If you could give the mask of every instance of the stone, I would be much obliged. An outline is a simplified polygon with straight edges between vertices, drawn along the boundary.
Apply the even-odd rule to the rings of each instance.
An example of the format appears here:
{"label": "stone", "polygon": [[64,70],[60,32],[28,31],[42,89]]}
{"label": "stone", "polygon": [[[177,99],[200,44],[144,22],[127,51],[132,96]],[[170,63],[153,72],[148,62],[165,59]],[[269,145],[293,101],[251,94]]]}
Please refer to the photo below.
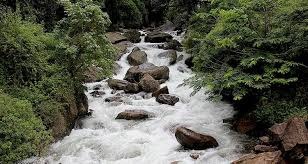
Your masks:
{"label": "stone", "polygon": [[173,37],[169,34],[160,32],[150,32],[152,33],[147,34],[145,38],[145,42],[157,43],[161,43],[166,42],[172,40]]}
{"label": "stone", "polygon": [[129,83],[128,81],[116,79],[108,79],[107,81],[108,85],[111,89],[120,90],[124,90]]}
{"label": "stone", "polygon": [[127,93],[139,93],[140,92],[140,88],[138,84],[134,83],[130,83],[124,88],[124,92]]}
{"label": "stone", "polygon": [[140,79],[139,85],[143,91],[150,93],[153,92],[157,91],[160,87],[160,83],[151,76],[149,74],[145,74],[141,80]]}
{"label": "stone", "polygon": [[106,36],[109,41],[113,44],[119,43],[123,41],[127,41],[127,38],[124,36],[119,32],[109,32],[105,34],[107,35]]}
{"label": "stone", "polygon": [[259,137],[259,139],[262,145],[269,145],[270,141],[270,138],[267,136],[261,136],[263,137]]}
{"label": "stone", "polygon": [[176,63],[177,59],[177,52],[174,50],[168,50],[168,51],[161,53],[157,56],[160,58],[168,58],[169,60],[169,64],[172,65]]}
{"label": "stone", "polygon": [[117,119],[133,120],[140,120],[144,119],[149,118],[149,113],[143,110],[125,110],[125,111],[118,114],[116,118]]}
{"label": "stone", "polygon": [[273,140],[276,141],[281,141],[284,151],[288,151],[292,149],[297,145],[308,145],[308,130],[305,124],[305,120],[299,117],[295,117],[290,119],[286,122],[280,124],[276,124],[272,126],[269,130]]}
{"label": "stone", "polygon": [[193,57],[190,57],[186,59],[185,62],[185,64],[189,67],[187,68],[192,68],[194,65],[193,61]]}
{"label": "stone", "polygon": [[141,37],[141,33],[137,30],[133,29],[131,30],[127,30],[129,31],[124,32],[124,36],[128,38],[127,39],[133,43],[139,43],[141,40],[140,35]]}
{"label": "stone", "polygon": [[96,91],[98,90],[91,92],[90,95],[96,98],[102,97],[102,96],[106,94],[106,93],[102,91]]}
{"label": "stone", "polygon": [[245,116],[240,118],[234,122],[233,126],[237,132],[244,134],[246,134],[252,131],[256,128],[257,124],[256,126],[256,121],[252,118],[249,116]]}
{"label": "stone", "polygon": [[177,59],[177,62],[179,62],[183,60],[184,59],[184,55],[180,55]]}
{"label": "stone", "polygon": [[193,131],[187,128],[183,127],[180,127],[176,129],[175,136],[178,142],[184,147],[189,149],[198,150],[203,150],[205,149],[218,147],[218,142],[212,137],[208,135],[201,134]]}
{"label": "stone", "polygon": [[157,97],[162,94],[169,94],[169,91],[167,86],[164,87],[152,93],[152,95],[153,97]]}
{"label": "stone", "polygon": [[120,96],[115,96],[113,97],[109,97],[105,99],[105,102],[123,102],[122,97]]}
{"label": "stone", "polygon": [[149,74],[151,76],[156,80],[164,79],[167,80],[169,79],[169,68],[166,66],[155,66],[154,64],[150,63],[145,63],[138,66],[131,67],[127,72],[124,79],[130,82],[139,82],[141,79],[145,74]]}
{"label": "stone", "polygon": [[254,151],[257,153],[272,152],[279,150],[278,149],[278,147],[274,146],[261,145],[257,145],[254,147]]}
{"label": "stone", "polygon": [[127,59],[130,65],[136,66],[147,62],[147,54],[143,51],[133,49],[133,50],[127,57]]}
{"label": "stone", "polygon": [[171,50],[182,51],[183,50],[182,47],[181,43],[178,41],[173,39],[173,40],[170,41],[164,44],[163,49],[167,50]]}
{"label": "stone", "polygon": [[193,153],[189,155],[191,156],[190,157],[195,160],[196,160],[201,156],[199,154]]}
{"label": "stone", "polygon": [[249,154],[244,156],[237,160],[231,163],[234,164],[281,164],[283,160],[282,161],[281,154],[282,154],[281,151],[276,151],[274,152],[268,152],[257,154]]}
{"label": "stone", "polygon": [[133,46],[133,44],[131,42],[127,41],[123,41],[119,43],[113,45],[116,49],[117,50],[116,57],[115,59],[118,60],[120,60],[122,56],[128,52],[128,49],[126,48]]}
{"label": "stone", "polygon": [[116,75],[119,73],[122,67],[117,63],[116,62],[113,66],[113,74]]}
{"label": "stone", "polygon": [[101,84],[96,84],[98,85],[93,86],[93,90],[100,90],[102,86]]}
{"label": "stone", "polygon": [[160,94],[156,99],[156,101],[162,104],[166,104],[174,106],[178,101],[179,103],[179,98],[175,96],[167,94]]}

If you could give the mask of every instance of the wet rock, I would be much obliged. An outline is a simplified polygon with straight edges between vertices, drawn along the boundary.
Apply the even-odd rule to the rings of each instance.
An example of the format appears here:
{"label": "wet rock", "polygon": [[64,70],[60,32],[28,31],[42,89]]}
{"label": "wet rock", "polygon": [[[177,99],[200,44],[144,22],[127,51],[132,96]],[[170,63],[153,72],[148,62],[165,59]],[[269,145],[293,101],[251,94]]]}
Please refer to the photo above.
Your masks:
{"label": "wet rock", "polygon": [[249,116],[245,116],[241,118],[240,118],[234,122],[233,127],[238,132],[244,134],[248,134],[248,133],[253,131],[255,129],[257,125],[256,126],[256,121],[252,118]]}
{"label": "wet rock", "polygon": [[139,43],[141,40],[140,35],[141,37],[141,33],[137,30],[133,29],[131,30],[129,30],[124,33],[124,36],[128,38],[127,39],[133,43]]}
{"label": "wet rock", "polygon": [[157,80],[164,79],[169,79],[169,68],[166,66],[155,66],[154,64],[150,63],[145,63],[138,66],[131,67],[127,72],[124,79],[130,82],[139,82],[142,77],[146,74],[148,74]]}
{"label": "wet rock", "polygon": [[182,61],[184,59],[184,55],[180,55],[177,59],[177,62]]}
{"label": "wet rock", "polygon": [[118,114],[116,118],[117,119],[135,120],[140,120],[144,119],[149,118],[149,113],[143,110],[125,110],[125,111]]}
{"label": "wet rock", "polygon": [[157,81],[161,84],[162,84],[166,82],[168,80],[164,79],[161,79]]}
{"label": "wet rock", "polygon": [[183,50],[182,47],[181,43],[179,41],[175,40],[172,40],[164,44],[163,49],[168,50],[173,49],[171,50],[182,51]]}
{"label": "wet rock", "polygon": [[259,139],[262,145],[269,145],[270,141],[270,138],[267,136],[261,136],[263,137],[259,137]]}
{"label": "wet rock", "polygon": [[136,66],[147,62],[147,55],[144,51],[136,50],[135,49],[128,55],[127,59],[130,65]]}
{"label": "wet rock", "polygon": [[170,34],[158,32],[152,32],[148,34],[145,38],[145,42],[157,43],[161,43],[169,41],[173,38],[172,37]]}
{"label": "wet rock", "polygon": [[116,75],[119,73],[122,67],[117,63],[116,62],[113,66],[113,74]]}
{"label": "wet rock", "polygon": [[93,86],[93,90],[100,90],[102,86],[101,84],[96,84],[98,85]]}
{"label": "wet rock", "polygon": [[140,92],[140,88],[138,84],[134,83],[129,83],[124,89],[125,93],[139,93]]}
{"label": "wet rock", "polygon": [[93,97],[97,98],[101,97],[106,94],[106,93],[102,91],[96,91],[98,90],[92,92],[89,94]]}
{"label": "wet rock", "polygon": [[188,72],[189,71],[185,68],[181,66],[178,66],[177,69],[179,72],[184,73]]}
{"label": "wet rock", "polygon": [[128,81],[116,79],[108,79],[107,84],[108,82],[108,86],[112,89],[119,90],[124,90],[127,86],[129,83]]}
{"label": "wet rock", "polygon": [[191,130],[184,127],[180,127],[176,129],[175,137],[180,144],[186,148],[190,149],[199,150],[203,150],[205,149],[218,147],[218,143],[213,137],[195,132]]}
{"label": "wet rock", "polygon": [[193,61],[193,57],[190,57],[186,59],[185,62],[185,64],[189,67],[187,68],[192,68],[194,65]]}
{"label": "wet rock", "polygon": [[169,58],[169,64],[172,65],[176,63],[177,59],[177,52],[174,50],[168,50],[168,51],[161,53],[157,56],[160,58]]}
{"label": "wet rock", "polygon": [[167,94],[160,94],[156,99],[157,102],[164,104],[172,105],[173,107],[178,101],[179,103],[179,98],[175,96]]}
{"label": "wet rock", "polygon": [[120,96],[115,96],[113,97],[109,97],[105,99],[105,102],[123,102],[122,97]]}
{"label": "wet rock", "polygon": [[180,161],[174,161],[169,164],[180,164],[182,162]]}
{"label": "wet rock", "polygon": [[193,153],[189,155],[191,156],[190,157],[193,159],[197,160],[200,156],[199,154]]}
{"label": "wet rock", "polygon": [[140,79],[139,85],[143,91],[150,93],[158,90],[160,86],[159,82],[153,78],[153,77],[148,74],[145,74],[141,80]]}
{"label": "wet rock", "polygon": [[279,150],[278,149],[278,147],[274,146],[261,145],[257,145],[254,147],[254,151],[257,153],[272,152]]}
{"label": "wet rock", "polygon": [[86,83],[97,82],[102,80],[106,77],[102,76],[102,72],[103,70],[101,68],[93,66],[92,66],[88,68],[87,69],[84,73],[84,77],[86,78],[84,80]]}
{"label": "wet rock", "polygon": [[127,41],[127,38],[124,36],[119,32],[109,32],[105,34],[107,35],[106,36],[109,41],[113,44],[115,44],[123,41]]}
{"label": "wet rock", "polygon": [[114,45],[115,49],[116,47],[117,52],[116,56],[116,60],[120,60],[122,56],[128,52],[128,49],[127,48],[134,45],[130,42],[128,41],[122,41],[122,42],[115,44]]}
{"label": "wet rock", "polygon": [[152,95],[153,97],[157,97],[162,94],[169,94],[169,91],[167,86],[164,87],[152,93]]}
{"label": "wet rock", "polygon": [[237,160],[231,163],[233,164],[281,164],[283,160],[282,161],[281,154],[282,154],[281,151],[278,151],[274,152],[269,152],[257,154],[249,154],[244,156],[238,160]]}
{"label": "wet rock", "polygon": [[276,124],[270,128],[269,129],[270,133],[272,137],[275,141],[281,141],[282,146],[284,151],[288,151],[293,149],[296,145],[308,145],[308,130],[306,126],[305,125],[305,120],[302,118],[296,117],[291,119],[284,123],[278,124]]}

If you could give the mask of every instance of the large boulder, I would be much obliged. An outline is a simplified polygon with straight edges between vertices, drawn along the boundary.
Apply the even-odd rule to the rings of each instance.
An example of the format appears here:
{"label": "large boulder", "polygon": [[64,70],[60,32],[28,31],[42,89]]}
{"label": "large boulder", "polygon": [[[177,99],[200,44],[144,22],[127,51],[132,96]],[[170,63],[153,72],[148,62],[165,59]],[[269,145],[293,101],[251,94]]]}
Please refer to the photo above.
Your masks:
{"label": "large boulder", "polygon": [[127,39],[133,43],[139,43],[141,40],[140,35],[141,37],[141,33],[137,30],[133,29],[131,30],[129,30],[124,33],[124,36],[128,38]]}
{"label": "large boulder", "polygon": [[167,86],[164,87],[152,93],[152,95],[153,97],[157,97],[162,94],[169,94],[169,91]]}
{"label": "large boulder", "polygon": [[158,32],[152,32],[148,34],[147,35],[145,38],[145,42],[158,43],[168,42],[168,41],[172,40],[173,37],[170,34]]}
{"label": "large boulder", "polygon": [[308,145],[308,130],[305,124],[305,120],[303,118],[295,117],[285,122],[280,124],[276,124],[270,128],[269,129],[271,135],[273,140],[276,141],[280,141],[284,151],[288,151],[292,150],[295,146],[300,145]]}
{"label": "large boulder", "polygon": [[139,85],[143,91],[150,93],[153,92],[157,91],[160,87],[160,83],[151,76],[149,74],[145,74],[141,80],[140,79]]}
{"label": "large boulder", "polygon": [[118,114],[116,118],[117,119],[133,120],[140,120],[144,119],[149,118],[149,113],[143,110],[125,110],[125,111]]}
{"label": "large boulder", "polygon": [[177,52],[174,50],[168,50],[168,51],[158,54],[158,57],[161,58],[168,58],[169,60],[169,64],[172,65],[176,63],[177,59]]}
{"label": "large boulder", "polygon": [[109,41],[113,44],[119,43],[123,41],[127,41],[127,38],[124,36],[119,32],[109,32],[105,34],[107,35],[106,36]]}
{"label": "large boulder", "polygon": [[175,96],[167,94],[160,94],[156,99],[157,102],[164,104],[172,105],[173,107],[178,101],[179,103],[179,98]]}
{"label": "large boulder", "polygon": [[172,40],[168,42],[163,45],[163,49],[167,50],[172,49],[173,50],[182,51],[183,50],[182,47],[181,43],[179,41],[172,39],[174,40]]}
{"label": "large boulder", "polygon": [[282,153],[280,152],[282,151],[277,151],[273,152],[268,152],[257,154],[250,154],[246,155],[239,159],[231,163],[234,164],[279,164],[283,163],[283,159],[280,157]]}
{"label": "large boulder", "polygon": [[120,90],[124,90],[129,83],[128,81],[116,79],[108,79],[107,81],[108,85],[111,89]]}
{"label": "large boulder", "polygon": [[144,75],[147,74],[148,74],[154,78],[154,79],[159,80],[164,79],[168,80],[169,78],[169,68],[166,66],[155,66],[154,64],[150,63],[145,63],[138,66],[131,67],[127,72],[124,79],[130,82],[139,82]]}
{"label": "large boulder", "polygon": [[138,48],[134,48],[132,52],[128,55],[127,59],[130,65],[136,66],[147,62],[147,55],[144,51],[140,51],[140,49]]}
{"label": "large boulder", "polygon": [[138,84],[134,83],[130,83],[124,88],[124,92],[127,93],[139,93],[140,92],[140,88]]}
{"label": "large boulder", "polygon": [[176,129],[175,136],[177,140],[180,144],[186,148],[196,150],[203,150],[205,149],[218,147],[218,143],[213,137],[195,132],[187,128],[183,127],[180,127]]}

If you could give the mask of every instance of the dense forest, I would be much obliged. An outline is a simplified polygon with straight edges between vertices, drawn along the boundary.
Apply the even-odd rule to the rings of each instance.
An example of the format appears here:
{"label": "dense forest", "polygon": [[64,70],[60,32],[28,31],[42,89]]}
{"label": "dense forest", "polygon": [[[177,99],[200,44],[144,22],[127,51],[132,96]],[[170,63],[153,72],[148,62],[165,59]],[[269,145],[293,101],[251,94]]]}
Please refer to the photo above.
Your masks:
{"label": "dense forest", "polygon": [[276,123],[280,123],[294,116],[299,116],[308,119],[308,1],[302,0],[122,0],[0,0],[0,140],[0,163],[13,163],[32,156],[44,155],[51,143],[67,135],[73,127],[76,119],[88,113],[87,97],[83,94],[85,89],[82,84],[87,81],[85,73],[93,66],[101,68],[99,76],[103,79],[112,76],[116,54],[116,50],[105,36],[105,32],[123,29],[138,29],[158,27],[168,20],[176,26],[175,30],[186,31],[183,43],[186,51],[192,55],[193,69],[195,76],[185,82],[197,91],[206,86],[211,100],[224,100],[232,103],[239,112],[238,117],[248,117],[256,121],[260,127],[267,128]]}

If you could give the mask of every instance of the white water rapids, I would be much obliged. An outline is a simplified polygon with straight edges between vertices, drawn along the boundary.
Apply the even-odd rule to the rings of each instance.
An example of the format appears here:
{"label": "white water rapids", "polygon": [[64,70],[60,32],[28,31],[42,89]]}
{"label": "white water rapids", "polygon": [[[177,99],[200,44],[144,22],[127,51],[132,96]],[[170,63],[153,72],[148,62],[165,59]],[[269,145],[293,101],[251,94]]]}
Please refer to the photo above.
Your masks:
{"label": "white water rapids", "polygon": [[[120,105],[109,103],[104,101],[105,98],[113,96],[111,90],[108,86],[106,81],[86,84],[88,88],[89,108],[93,110],[93,115],[83,120],[81,129],[74,129],[69,136],[51,146],[48,156],[39,160],[39,163],[64,164],[169,164],[176,161],[180,164],[225,164],[229,163],[238,157],[243,147],[242,141],[244,137],[230,130],[227,124],[223,124],[223,119],[232,117],[234,113],[232,107],[228,104],[220,102],[213,102],[206,100],[207,97],[202,90],[192,97],[189,96],[193,90],[187,86],[182,87],[178,87],[186,79],[194,75],[183,62],[189,56],[184,52],[178,52],[178,56],[184,55],[184,59],[174,65],[170,66],[170,79],[160,87],[168,86],[170,93],[180,97],[180,101],[174,106],[160,104],[154,100],[156,98],[143,99],[141,94],[137,94],[126,96],[124,103]],[[184,126],[198,132],[213,136],[219,142],[219,147],[205,150],[187,150],[183,149],[176,139],[174,133],[177,126]],[[165,50],[156,48],[158,44],[150,43],[144,43],[144,36],[142,42],[134,45],[147,53],[149,62],[159,66],[168,64],[168,59],[160,59],[156,56]],[[129,109],[145,110],[154,114],[154,117],[141,121],[115,120],[116,114]],[[119,79],[123,79],[126,72],[130,67],[126,59],[129,53],[126,53],[118,63],[122,67],[119,73],[114,78]],[[98,84],[102,84],[101,90],[107,93],[102,98],[93,98],[89,93],[93,91],[93,87]],[[197,160],[190,158],[191,153],[200,155]],[[178,71],[178,66],[185,69],[184,73]],[[182,36],[174,37],[179,40],[183,37]],[[128,48],[131,51],[133,47]]]}

